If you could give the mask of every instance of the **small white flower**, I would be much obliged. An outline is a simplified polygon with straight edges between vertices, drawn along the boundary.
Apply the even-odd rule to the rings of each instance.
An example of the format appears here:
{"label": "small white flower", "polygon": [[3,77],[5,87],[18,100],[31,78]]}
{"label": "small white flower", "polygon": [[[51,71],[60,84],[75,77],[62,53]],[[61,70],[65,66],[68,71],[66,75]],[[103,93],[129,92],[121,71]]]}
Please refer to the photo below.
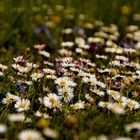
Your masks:
{"label": "small white flower", "polygon": [[55,83],[59,85],[60,86],[69,86],[73,87],[77,85],[77,84],[72,81],[69,77],[59,77],[61,78],[57,78],[55,81]]}
{"label": "small white flower", "polygon": [[19,99],[19,97],[10,93],[9,91],[6,95],[6,98],[3,98],[2,103],[5,104],[9,105],[10,104],[15,101]]}
{"label": "small white flower", "polygon": [[7,131],[7,126],[3,124],[0,124],[0,134],[8,132]]}
{"label": "small white flower", "polygon": [[0,71],[0,76],[3,76],[4,74],[4,73]]}
{"label": "small white flower", "polygon": [[25,62],[25,60],[23,56],[18,56],[15,58],[13,58],[16,63],[20,62],[24,63],[22,62]]}
{"label": "small white flower", "polygon": [[39,51],[38,53],[48,58],[50,57],[50,53],[47,52],[43,50],[44,51]]}
{"label": "small white flower", "polygon": [[18,140],[43,140],[43,138],[40,132],[36,130],[30,129],[25,129],[27,130],[22,130],[19,134],[18,138],[20,139]]}
{"label": "small white flower", "polygon": [[15,114],[8,114],[8,118],[10,122],[23,122],[24,121],[26,117],[24,113],[19,113]]}
{"label": "small white flower", "polygon": [[113,97],[115,96],[119,96],[121,94],[117,91],[113,90],[107,90],[107,93]]}
{"label": "small white flower", "polygon": [[95,90],[90,89],[90,90],[100,96],[104,96],[106,94],[102,91],[98,90],[94,89]]}
{"label": "small white flower", "polygon": [[18,70],[20,73],[24,73],[24,74],[29,72],[30,71],[29,67],[21,67],[21,65],[18,69]]}
{"label": "small white flower", "polygon": [[15,104],[15,107],[19,113],[20,112],[26,110],[28,110],[30,105],[30,100],[26,99],[21,99],[21,98],[17,100]]}
{"label": "small white flower", "polygon": [[120,107],[120,106],[116,104],[117,105],[112,106],[111,111],[115,113],[116,114],[124,114],[125,112],[125,111],[124,107]]}
{"label": "small white flower", "polygon": [[58,93],[60,96],[60,98],[64,99],[65,102],[69,102],[73,97],[74,96],[73,93],[73,88],[69,87],[61,87],[63,88],[58,88]]}
{"label": "small white flower", "polygon": [[134,100],[128,99],[127,103],[128,107],[132,110],[133,109],[138,109],[140,106],[140,104],[138,102]]}
{"label": "small white flower", "polygon": [[46,128],[43,130],[43,134],[48,137],[53,139],[58,138],[59,134],[57,131],[50,128]]}
{"label": "small white flower", "polygon": [[72,105],[71,105],[74,109],[78,110],[79,109],[84,109],[85,102],[83,101],[78,101],[78,102]]}
{"label": "small white flower", "polygon": [[43,98],[43,103],[46,107],[51,108],[59,108],[60,106],[60,97],[53,93],[49,93],[51,94],[46,94],[48,95]]}
{"label": "small white flower", "polygon": [[43,72],[47,74],[53,74],[51,75],[55,74],[55,70],[54,70],[47,68],[42,70],[44,71]]}
{"label": "small white flower", "polygon": [[0,69],[3,71],[8,69],[8,66],[6,66],[2,64],[0,64]]}
{"label": "small white flower", "polygon": [[32,73],[31,76],[32,80],[35,81],[36,81],[44,76],[44,74],[43,73],[35,72],[36,73]]}
{"label": "small white flower", "polygon": [[37,111],[35,114],[35,116],[40,117],[44,117],[46,119],[50,118],[50,116],[48,114],[40,112],[41,111]]}

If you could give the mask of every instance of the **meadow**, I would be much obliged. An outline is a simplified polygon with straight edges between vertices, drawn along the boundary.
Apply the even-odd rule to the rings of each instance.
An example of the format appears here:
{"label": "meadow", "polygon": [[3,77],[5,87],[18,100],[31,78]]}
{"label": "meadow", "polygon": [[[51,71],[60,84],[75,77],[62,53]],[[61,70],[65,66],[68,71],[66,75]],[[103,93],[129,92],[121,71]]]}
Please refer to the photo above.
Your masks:
{"label": "meadow", "polygon": [[79,140],[140,140],[140,45],[140,8],[139,10],[140,0],[123,0],[99,0],[58,0],[60,1],[52,0],[19,0],[1,0],[0,3],[0,140]]}

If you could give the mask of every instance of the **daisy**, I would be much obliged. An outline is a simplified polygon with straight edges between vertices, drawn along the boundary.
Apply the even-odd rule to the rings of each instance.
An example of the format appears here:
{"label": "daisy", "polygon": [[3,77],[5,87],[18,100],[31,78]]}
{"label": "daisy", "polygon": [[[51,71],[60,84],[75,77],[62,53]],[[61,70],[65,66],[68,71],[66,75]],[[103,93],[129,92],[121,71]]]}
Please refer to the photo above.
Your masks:
{"label": "daisy", "polygon": [[131,111],[133,109],[138,109],[140,106],[140,105],[137,101],[129,99],[128,98],[127,104]]}
{"label": "daisy", "polygon": [[35,81],[36,81],[44,76],[44,74],[43,73],[35,72],[36,73],[32,73],[31,76],[32,80]]}
{"label": "daisy", "polygon": [[18,70],[21,66],[18,64],[12,64],[12,67],[16,70]]}
{"label": "daisy", "polygon": [[0,76],[3,76],[4,74],[4,73],[0,71]]}
{"label": "daisy", "polygon": [[63,29],[62,32],[64,34],[70,34],[74,31],[70,28],[65,28],[67,29]]}
{"label": "daisy", "polygon": [[119,96],[121,94],[117,91],[113,90],[107,90],[107,93],[113,97],[115,96]]}
{"label": "daisy", "polygon": [[75,42],[78,46],[82,46],[85,45],[85,39],[84,39],[81,37],[77,37],[75,38]]}
{"label": "daisy", "polygon": [[3,124],[0,124],[0,134],[6,133],[7,131],[7,126]]}
{"label": "daisy", "polygon": [[55,70],[54,70],[47,68],[42,70],[44,71],[43,72],[47,74],[53,74],[51,75],[55,74]]}
{"label": "daisy", "polygon": [[117,104],[113,106],[112,105],[111,111],[116,114],[124,114],[125,113],[125,109],[124,108],[117,105]]}
{"label": "daisy", "polygon": [[108,57],[104,55],[100,55],[96,54],[96,56],[95,54],[96,58],[105,59],[105,60],[109,58]]}
{"label": "daisy", "polygon": [[68,86],[73,87],[77,85],[76,83],[72,81],[69,77],[59,77],[61,78],[57,78],[55,81],[56,84],[60,86]]}
{"label": "daisy", "polygon": [[20,73],[24,73],[24,74],[29,72],[30,71],[29,67],[21,67],[21,65],[18,69],[18,70]]}
{"label": "daisy", "polygon": [[67,49],[61,49],[57,52],[62,56],[68,56],[66,57],[71,56],[72,56],[72,51],[71,51]]}
{"label": "daisy", "polygon": [[39,111],[36,111],[35,116],[40,117],[42,117],[46,119],[50,118],[51,117],[47,114]]}
{"label": "daisy", "polygon": [[99,107],[106,108],[108,106],[108,102],[100,101],[98,104]]}
{"label": "daisy", "polygon": [[34,64],[30,62],[31,63],[27,62],[26,65],[29,69],[36,68],[39,66],[36,64]]}
{"label": "daisy", "polygon": [[34,45],[34,48],[38,50],[42,50],[46,48],[46,44],[37,44],[39,45]]}
{"label": "daisy", "polygon": [[16,108],[18,112],[21,112],[29,109],[30,104],[30,100],[26,99],[21,99],[21,98],[17,100],[15,104],[15,108]]}
{"label": "daisy", "polygon": [[44,56],[48,58],[50,57],[50,53],[47,52],[43,50],[44,51],[40,51],[38,52],[39,54]]}
{"label": "daisy", "polygon": [[21,63],[25,62],[25,60],[23,56],[19,56],[15,58],[13,58],[16,63]]}
{"label": "daisy", "polygon": [[48,127],[43,130],[43,134],[48,137],[54,139],[58,138],[59,134],[57,131]]}
{"label": "daisy", "polygon": [[97,85],[103,88],[103,89],[107,86],[105,84],[99,81],[98,80]]}
{"label": "daisy", "polygon": [[26,117],[24,113],[18,113],[14,114],[8,114],[8,118],[10,122],[23,122],[26,118]]}
{"label": "daisy", "polygon": [[79,101],[76,103],[71,105],[75,110],[82,109],[84,109],[85,102],[80,100],[81,101]]}
{"label": "daisy", "polygon": [[15,101],[19,99],[19,97],[10,93],[9,91],[6,95],[6,98],[3,98],[2,103],[8,105]]}
{"label": "daisy", "polygon": [[43,100],[43,104],[47,107],[51,109],[52,108],[56,108],[60,107],[60,97],[57,95],[53,93],[49,93],[51,94],[46,94],[48,95],[44,97]]}
{"label": "daisy", "polygon": [[0,64],[0,69],[3,71],[8,69],[8,66],[7,66]]}
{"label": "daisy", "polygon": [[61,45],[62,47],[66,47],[71,48],[74,46],[74,42],[66,41],[68,42],[62,42]]}
{"label": "daisy", "polygon": [[58,93],[60,96],[60,98],[64,99],[65,102],[69,102],[73,97],[74,96],[73,93],[73,88],[69,87],[61,87],[63,88],[58,88]]}
{"label": "daisy", "polygon": [[100,96],[104,96],[106,94],[104,92],[97,89],[92,90],[91,88],[90,90]]}
{"label": "daisy", "polygon": [[58,78],[54,75],[46,75],[46,79],[55,79]]}
{"label": "daisy", "polygon": [[40,132],[36,130],[30,129],[25,129],[27,130],[22,130],[19,134],[18,136],[19,140],[43,140],[43,138]]}

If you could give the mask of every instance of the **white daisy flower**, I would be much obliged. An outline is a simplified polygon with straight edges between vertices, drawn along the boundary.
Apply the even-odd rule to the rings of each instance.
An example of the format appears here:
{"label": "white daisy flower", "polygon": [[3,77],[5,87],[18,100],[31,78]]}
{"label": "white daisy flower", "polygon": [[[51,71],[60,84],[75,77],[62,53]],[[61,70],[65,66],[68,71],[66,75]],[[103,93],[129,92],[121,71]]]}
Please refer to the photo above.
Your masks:
{"label": "white daisy flower", "polygon": [[127,103],[128,107],[132,110],[133,109],[138,109],[140,106],[140,104],[138,102],[134,100],[128,99]]}
{"label": "white daisy flower", "polygon": [[82,109],[84,109],[85,103],[86,102],[79,100],[81,101],[79,101],[76,103],[71,105],[75,110]]}
{"label": "white daisy flower", "polygon": [[6,66],[2,64],[0,64],[0,69],[3,71],[8,69],[8,66]]}
{"label": "white daisy flower", "polygon": [[2,103],[5,104],[9,105],[10,104],[15,101],[19,99],[19,97],[10,93],[9,91],[6,95],[6,98],[3,98]]}
{"label": "white daisy flower", "polygon": [[40,51],[38,52],[39,54],[44,56],[48,58],[50,57],[50,53],[47,52],[43,50],[44,51]]}
{"label": "white daisy flower", "polygon": [[26,99],[21,99],[21,98],[17,100],[15,104],[15,108],[16,108],[18,112],[21,112],[29,109],[30,104],[30,100]]}
{"label": "white daisy flower", "polygon": [[47,107],[51,109],[52,108],[59,108],[60,106],[60,97],[53,93],[49,93],[51,94],[46,94],[48,95],[44,97],[43,100],[43,104]]}
{"label": "white daisy flower", "polygon": [[107,93],[113,97],[115,96],[119,96],[121,94],[117,91],[113,90],[107,90]]}
{"label": "white daisy flower", "polygon": [[60,86],[68,86],[73,87],[77,85],[77,84],[72,81],[69,77],[59,77],[61,78],[57,78],[55,81],[55,83],[59,85]]}
{"label": "white daisy flower", "polygon": [[32,80],[35,81],[36,81],[44,76],[44,74],[43,73],[35,72],[36,73],[32,73],[31,76]]}
{"label": "white daisy flower", "polygon": [[58,93],[60,96],[60,98],[64,99],[65,103],[66,102],[70,101],[73,97],[74,96],[73,93],[73,88],[69,87],[61,87],[63,88],[58,88]]}
{"label": "white daisy flower", "polygon": [[7,126],[3,124],[0,124],[0,134],[6,133],[7,131]]}
{"label": "white daisy flower", "polygon": [[8,114],[8,118],[10,122],[23,122],[24,121],[26,117],[24,113],[18,113],[14,114]]}
{"label": "white daisy flower", "polygon": [[27,130],[22,130],[19,134],[18,136],[19,140],[43,140],[43,138],[40,132],[36,130],[30,129],[25,129]]}
{"label": "white daisy flower", "polygon": [[106,94],[104,92],[97,89],[92,90],[91,88],[90,90],[100,96],[104,96]]}

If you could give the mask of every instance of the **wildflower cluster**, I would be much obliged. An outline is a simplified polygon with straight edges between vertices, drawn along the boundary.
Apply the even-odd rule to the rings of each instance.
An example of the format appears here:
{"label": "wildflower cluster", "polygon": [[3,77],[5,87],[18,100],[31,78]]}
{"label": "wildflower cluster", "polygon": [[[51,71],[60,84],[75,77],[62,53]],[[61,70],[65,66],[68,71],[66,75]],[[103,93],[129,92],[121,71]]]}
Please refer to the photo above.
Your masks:
{"label": "wildflower cluster", "polygon": [[[121,133],[123,137],[115,136],[114,140],[122,139],[135,128],[139,131],[140,129],[140,125],[138,121],[131,124],[124,124],[126,119],[129,115],[134,117],[137,112],[139,112],[140,104],[139,94],[140,86],[140,64],[139,60],[140,40],[140,31],[138,26],[131,25],[126,28],[126,32],[125,39],[120,40],[121,36],[118,29],[118,25],[112,24],[106,27],[102,21],[96,21],[93,23],[83,23],[79,27],[65,28],[60,31],[61,36],[60,43],[58,43],[59,49],[55,50],[55,52],[51,52],[51,46],[44,44],[38,44],[33,46],[30,52],[30,57],[26,54],[14,57],[12,63],[7,66],[3,64],[0,64],[0,104],[1,110],[0,121],[5,117],[3,124],[0,124],[0,134],[4,134],[1,136],[9,139],[11,130],[15,130],[15,125],[17,134],[14,134],[14,139],[25,140],[43,140],[48,138],[53,139],[62,139],[70,137],[72,139],[76,139],[84,135],[84,127],[86,127],[87,138],[91,140],[98,139],[108,139],[106,135],[94,136],[93,137],[94,131],[98,130],[96,119],[100,122],[104,120],[98,120],[98,116],[101,116],[101,119],[110,120],[112,116],[115,120],[117,117],[122,121],[125,126],[124,131],[126,133]],[[110,137],[108,130],[104,130],[103,132]],[[68,132],[70,131],[70,135],[65,134],[64,129]],[[52,40],[52,37],[48,31],[47,34]],[[82,133],[78,135],[79,130],[83,131]],[[100,124],[105,126],[109,123],[107,121],[106,124]]]}

